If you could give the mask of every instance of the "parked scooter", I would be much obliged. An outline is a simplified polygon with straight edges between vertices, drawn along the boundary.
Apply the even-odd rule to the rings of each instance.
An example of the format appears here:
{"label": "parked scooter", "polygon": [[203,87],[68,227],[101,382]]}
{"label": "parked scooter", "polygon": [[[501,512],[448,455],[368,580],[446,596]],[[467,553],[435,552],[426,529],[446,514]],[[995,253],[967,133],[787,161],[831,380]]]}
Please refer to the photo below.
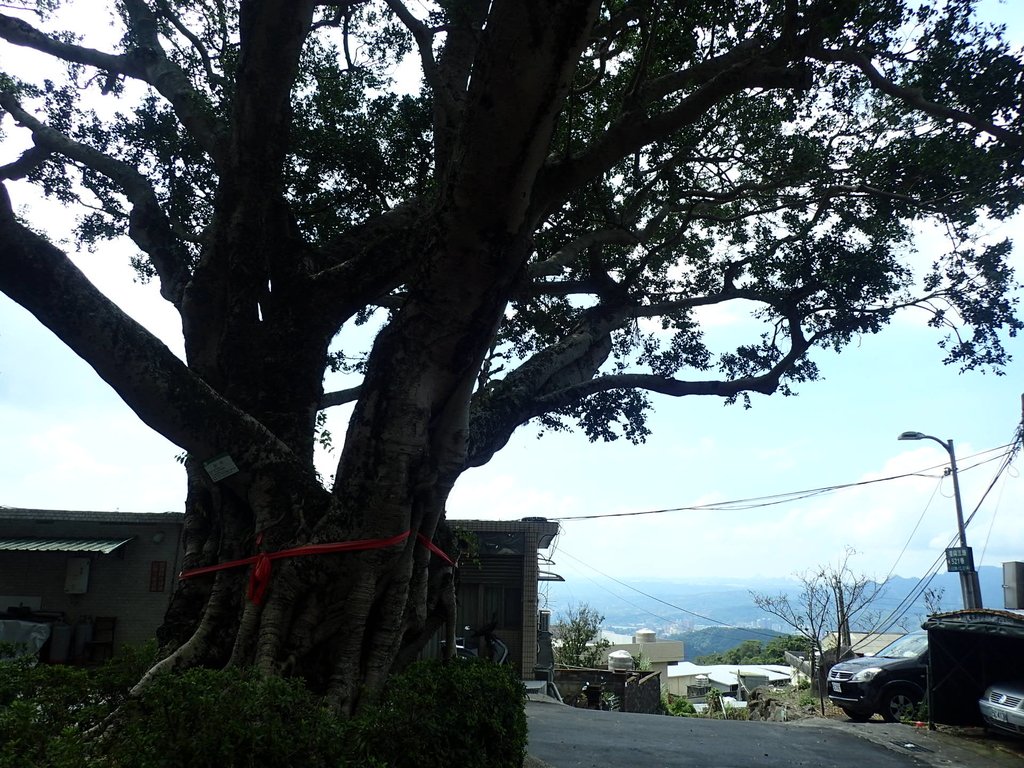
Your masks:
{"label": "parked scooter", "polygon": [[473,632],[469,626],[465,627],[466,635],[461,637],[456,637],[456,656],[466,658],[483,658],[498,664],[507,664],[509,659],[509,648],[494,632],[497,622],[491,622]]}

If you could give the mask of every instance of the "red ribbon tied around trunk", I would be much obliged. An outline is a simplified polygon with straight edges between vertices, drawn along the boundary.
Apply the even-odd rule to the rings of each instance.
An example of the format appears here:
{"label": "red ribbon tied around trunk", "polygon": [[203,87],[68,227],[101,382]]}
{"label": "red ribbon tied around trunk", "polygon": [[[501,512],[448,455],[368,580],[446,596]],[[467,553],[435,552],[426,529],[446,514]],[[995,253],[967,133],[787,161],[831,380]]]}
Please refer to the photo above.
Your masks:
{"label": "red ribbon tied around trunk", "polygon": [[[256,605],[261,605],[263,601],[270,582],[273,560],[299,556],[316,555],[387,548],[403,542],[412,534],[410,530],[388,538],[304,545],[270,553],[260,553],[250,557],[184,571],[179,575],[179,579],[184,579],[228,569],[252,565],[247,592],[247,598]],[[450,565],[456,565],[449,556],[422,533],[417,533],[417,541]],[[257,547],[262,542],[262,534],[257,540]]]}
{"label": "red ribbon tied around trunk", "polygon": [[262,604],[269,584],[272,567],[270,556],[263,552],[256,556],[256,560],[252,568],[246,594],[248,600],[258,606]]}

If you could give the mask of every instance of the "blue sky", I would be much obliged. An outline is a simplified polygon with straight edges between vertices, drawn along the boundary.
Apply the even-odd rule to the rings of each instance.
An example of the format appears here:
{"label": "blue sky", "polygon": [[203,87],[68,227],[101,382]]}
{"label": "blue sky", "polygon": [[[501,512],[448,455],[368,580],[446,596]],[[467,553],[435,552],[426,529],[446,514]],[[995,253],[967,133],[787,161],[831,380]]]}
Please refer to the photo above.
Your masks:
{"label": "blue sky", "polygon": [[[898,433],[912,429],[956,442],[965,511],[970,514],[999,467],[997,447],[1009,443],[1020,420],[1024,375],[1024,351],[1020,338],[1008,342],[1015,359],[1001,376],[960,372],[942,365],[937,333],[924,326],[925,317],[907,314],[878,336],[864,338],[840,355],[817,353],[823,380],[801,386],[799,397],[755,397],[750,411],[712,398],[656,399],[651,436],[644,445],[588,443],[581,435],[555,434],[536,440],[537,428],[525,426],[488,466],[467,472],[456,488],[449,506],[451,518],[516,519],[527,516],[561,518],[673,508],[772,495],[918,472],[923,476],[874,484],[761,508],[726,511],[682,511],[651,515],[564,522],[558,549],[619,578],[652,577],[680,579],[783,576],[837,559],[847,545],[858,551],[851,567],[872,576],[923,574],[956,533],[950,479],[941,477],[947,454],[932,442],[896,442]],[[185,473],[173,459],[180,449],[149,431],[93,372],[23,310],[0,293],[0,506],[143,511],[181,510]],[[967,531],[978,565],[1024,559],[1023,495],[1018,464],[994,486]],[[113,246],[75,259],[98,285],[175,349],[180,349],[178,320],[151,286],[134,285],[124,247]],[[36,221],[66,219],[61,209],[37,202],[23,186],[11,186],[17,204],[30,204]],[[992,232],[1019,240],[1014,262],[1024,275],[1024,218]],[[715,334],[729,335],[743,330],[744,318],[721,313],[708,318]],[[569,579],[595,575],[567,557],[554,568]],[[332,413],[330,427],[341,438],[346,413]],[[920,258],[927,262],[934,239],[922,239]],[[1015,7],[1006,18],[1020,31],[1021,10]],[[331,473],[331,456],[319,464],[325,476]]]}

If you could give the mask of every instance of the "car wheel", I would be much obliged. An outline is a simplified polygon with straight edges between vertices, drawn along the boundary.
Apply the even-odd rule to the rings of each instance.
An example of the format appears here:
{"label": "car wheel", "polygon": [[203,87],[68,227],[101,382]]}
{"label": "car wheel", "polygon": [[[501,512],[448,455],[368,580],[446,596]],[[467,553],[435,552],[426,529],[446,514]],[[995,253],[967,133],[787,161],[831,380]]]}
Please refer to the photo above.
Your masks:
{"label": "car wheel", "polygon": [[870,713],[866,714],[862,712],[856,711],[841,707],[842,710],[849,719],[855,722],[867,722],[872,716]]}
{"label": "car wheel", "polygon": [[888,722],[897,722],[911,715],[921,701],[920,694],[908,688],[894,688],[883,697],[880,710],[883,719]]}

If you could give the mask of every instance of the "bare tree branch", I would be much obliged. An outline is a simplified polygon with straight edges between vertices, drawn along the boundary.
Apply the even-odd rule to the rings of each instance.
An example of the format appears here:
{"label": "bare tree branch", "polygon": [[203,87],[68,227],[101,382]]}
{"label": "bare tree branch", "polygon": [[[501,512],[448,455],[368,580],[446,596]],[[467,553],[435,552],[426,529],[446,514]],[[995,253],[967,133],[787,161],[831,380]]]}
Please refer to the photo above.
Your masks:
{"label": "bare tree branch", "polygon": [[455,100],[448,84],[441,77],[433,51],[434,33],[424,24],[412,14],[401,0],[386,0],[387,4],[412,35],[417,47],[425,79],[442,108],[452,120],[457,110]]}
{"label": "bare tree branch", "polygon": [[356,401],[359,397],[362,390],[361,386],[357,386],[351,388],[324,393],[319,404],[320,409],[324,409],[345,404]]}
{"label": "bare tree branch", "polygon": [[208,79],[213,86],[223,89],[227,87],[227,81],[213,69],[212,62],[208,52],[200,40],[181,20],[173,11],[165,0],[157,0],[157,4],[163,17],[184,37],[188,40],[193,49],[200,58]]}

